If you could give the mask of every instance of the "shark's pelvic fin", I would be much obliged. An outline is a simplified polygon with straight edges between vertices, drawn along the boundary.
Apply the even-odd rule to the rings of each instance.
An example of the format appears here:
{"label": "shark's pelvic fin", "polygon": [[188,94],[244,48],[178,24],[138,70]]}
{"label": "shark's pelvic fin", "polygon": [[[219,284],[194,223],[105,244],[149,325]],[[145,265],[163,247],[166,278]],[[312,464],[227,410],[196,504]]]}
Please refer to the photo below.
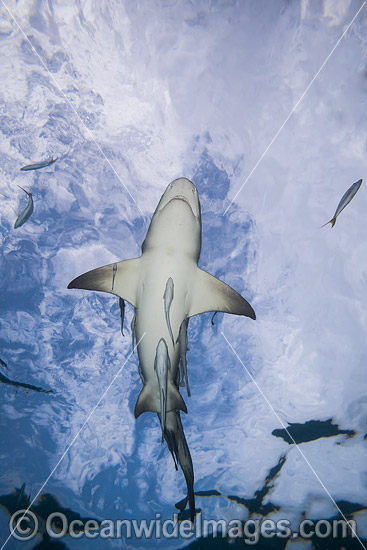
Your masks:
{"label": "shark's pelvic fin", "polygon": [[170,336],[171,337],[173,346],[174,346],[174,340],[169,316],[171,304],[174,296],[174,285],[173,280],[170,276],[167,281],[163,298],[164,300],[164,305],[165,315],[166,321]]}
{"label": "shark's pelvic fin", "polygon": [[[135,406],[135,418],[138,418],[143,412],[151,412],[160,413],[160,402],[155,399],[156,392],[152,392],[150,387],[147,383],[141,391]],[[167,388],[167,404],[166,413],[167,413],[175,409],[180,410],[187,413],[187,408],[183,399],[176,386],[172,382],[168,381]]]}
{"label": "shark's pelvic fin", "polygon": [[256,316],[252,307],[239,293],[223,282],[198,267],[192,281],[192,287],[190,299],[188,316],[190,317],[201,313],[213,311],[218,311],[246,316],[255,320]]}
{"label": "shark's pelvic fin", "polygon": [[144,385],[138,397],[135,407],[134,414],[137,419],[142,413],[151,411],[152,412],[159,412],[155,401],[153,392],[150,389],[148,385]]}
{"label": "shark's pelvic fin", "polygon": [[108,265],[86,272],[70,282],[68,286],[69,289],[73,288],[107,292],[114,294],[127,301],[135,307],[137,302],[140,276],[140,259],[137,258]]}

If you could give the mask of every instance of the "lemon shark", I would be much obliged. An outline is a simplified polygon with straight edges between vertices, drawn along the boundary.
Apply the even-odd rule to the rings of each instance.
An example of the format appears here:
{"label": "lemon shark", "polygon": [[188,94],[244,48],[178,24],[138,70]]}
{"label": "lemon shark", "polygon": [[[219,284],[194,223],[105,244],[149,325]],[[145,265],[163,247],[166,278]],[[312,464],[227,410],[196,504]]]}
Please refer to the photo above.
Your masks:
{"label": "lemon shark", "polygon": [[180,465],[186,480],[191,520],[194,521],[195,509],[193,484],[194,476],[192,461],[181,423],[180,411],[188,412],[179,388],[185,379],[188,393],[190,395],[187,377],[186,353],[187,347],[187,327],[189,318],[200,313],[218,311],[255,318],[255,313],[252,307],[240,294],[223,282],[198,267],[201,248],[201,210],[197,189],[191,181],[182,177],[171,182],[162,196],[154,213],[145,239],[142,245],[142,253],[140,257],[103,266],[81,275],[69,283],[68,288],[84,289],[111,293],[128,302],[136,309],[132,324],[133,338],[138,342],[139,371],[143,385],[135,406],[135,418],[148,411],[157,413],[161,424],[162,436],[166,441],[175,463]]}

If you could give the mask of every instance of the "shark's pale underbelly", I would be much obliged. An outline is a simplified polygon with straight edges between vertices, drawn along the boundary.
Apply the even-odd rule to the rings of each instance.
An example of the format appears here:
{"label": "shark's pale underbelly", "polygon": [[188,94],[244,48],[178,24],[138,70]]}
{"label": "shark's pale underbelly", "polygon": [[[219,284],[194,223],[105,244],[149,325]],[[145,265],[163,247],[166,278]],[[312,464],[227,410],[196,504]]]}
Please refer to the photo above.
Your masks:
{"label": "shark's pale underbelly", "polygon": [[[179,346],[177,340],[181,324],[187,315],[187,287],[190,271],[187,265],[187,259],[160,254],[158,258],[152,257],[149,262],[149,268],[146,272],[146,276],[142,282],[141,295],[136,312],[136,335],[137,341],[141,341],[138,347],[139,362],[145,381],[156,385],[156,374],[154,370],[154,363],[157,346],[162,337],[166,342],[171,365],[169,376],[170,381],[176,381],[179,359]],[[164,297],[167,282],[170,277],[173,282],[173,296],[169,311],[169,320],[172,330],[173,342],[168,326],[165,312]]]}

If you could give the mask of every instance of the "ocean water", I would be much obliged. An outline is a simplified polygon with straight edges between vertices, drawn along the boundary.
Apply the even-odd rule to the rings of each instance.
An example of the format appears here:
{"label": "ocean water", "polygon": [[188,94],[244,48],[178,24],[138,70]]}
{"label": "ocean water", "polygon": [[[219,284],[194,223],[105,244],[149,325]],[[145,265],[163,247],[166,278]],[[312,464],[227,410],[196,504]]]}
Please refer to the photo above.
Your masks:
{"label": "ocean water", "polygon": [[[0,6],[0,359],[0,431],[0,549],[65,548],[71,549],[248,547],[243,537],[213,541],[195,532],[192,537],[72,538],[48,541],[42,533],[27,542],[9,538],[10,513],[31,503],[41,524],[52,510],[101,521],[171,519],[187,488],[181,471],[176,472],[167,446],[160,443],[160,426],[154,413],[134,419],[134,406],[141,387],[136,354],[130,356],[132,308],[127,304],[124,337],[121,333],[118,299],[107,294],[67,289],[68,282],[85,271],[112,262],[137,257],[158,200],[171,180],[184,175],[194,182],[200,195],[203,233],[200,266],[237,289],[255,308],[257,320],[222,314],[206,314],[190,319],[188,365],[191,393],[183,423],[195,470],[196,507],[202,520],[287,519],[296,532],[301,521],[346,517],[357,522],[358,540],[261,539],[257,548],[367,548],[367,228],[365,183],[332,227],[319,227],[332,217],[340,199],[351,184],[366,176],[367,138],[367,5],[359,0],[271,1],[214,0],[86,1],[3,0]],[[22,227],[13,230],[16,217],[28,200],[18,185],[33,193],[34,213]],[[20,172],[21,166],[58,157],[53,165],[36,171]]]}

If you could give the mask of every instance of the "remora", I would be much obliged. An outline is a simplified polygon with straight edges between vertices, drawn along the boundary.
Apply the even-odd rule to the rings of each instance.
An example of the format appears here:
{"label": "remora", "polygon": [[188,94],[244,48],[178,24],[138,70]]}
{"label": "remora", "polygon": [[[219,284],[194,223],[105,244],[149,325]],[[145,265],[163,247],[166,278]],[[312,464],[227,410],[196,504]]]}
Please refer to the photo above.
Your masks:
{"label": "remora", "polygon": [[[178,388],[179,382],[180,341],[186,339],[178,338],[181,325],[194,315],[206,312],[219,311],[256,318],[253,308],[241,295],[223,282],[198,267],[201,248],[201,211],[197,189],[191,181],[185,178],[179,178],[170,183],[160,200],[152,218],[146,237],[142,245],[142,255],[137,258],[110,264],[85,273],[69,283],[68,288],[74,288],[108,292],[128,301],[135,309],[135,331],[138,344],[139,371],[144,385],[135,406],[135,416],[150,411],[158,414],[168,446],[184,472],[188,490],[191,522],[195,515],[193,484],[194,477],[191,458],[183,432],[179,410],[187,412],[186,406]],[[157,348],[161,338],[166,343],[170,368],[164,369],[167,376],[167,386],[165,408],[161,406],[161,391],[155,365]],[[174,286],[174,295],[170,304],[168,324],[164,298],[170,277]]]}

